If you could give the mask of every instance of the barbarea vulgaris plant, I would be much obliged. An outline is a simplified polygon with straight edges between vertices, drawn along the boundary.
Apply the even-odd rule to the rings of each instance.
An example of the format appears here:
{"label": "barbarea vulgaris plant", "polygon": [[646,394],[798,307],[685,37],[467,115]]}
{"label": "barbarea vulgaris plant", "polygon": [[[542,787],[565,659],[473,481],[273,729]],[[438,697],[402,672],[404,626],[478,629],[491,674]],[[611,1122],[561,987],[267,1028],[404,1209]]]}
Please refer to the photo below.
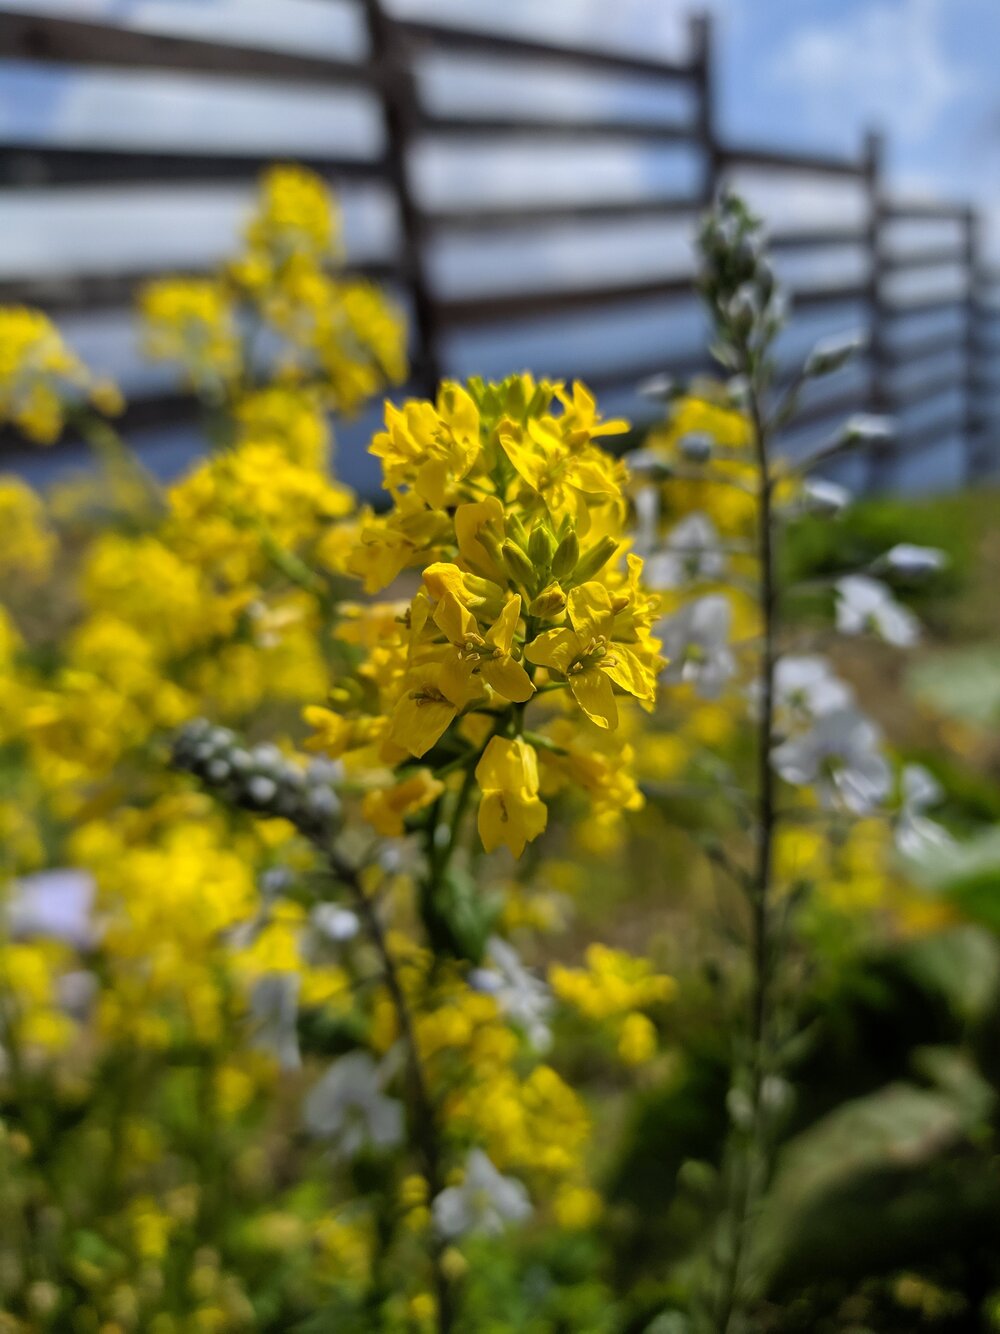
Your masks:
{"label": "barbarea vulgaris plant", "polygon": [[475,1279],[475,1238],[535,1220],[560,1234],[587,1234],[602,1210],[589,1176],[590,1113],[548,1055],[561,1006],[591,1022],[627,1067],[650,1061],[674,983],[644,960],[613,950],[544,978],[523,962],[508,933],[542,921],[525,897],[531,873],[512,862],[542,837],[553,805],[566,799],[608,828],[643,803],[631,771],[634,712],[652,708],[661,661],[651,628],[657,612],[627,534],[626,469],[600,446],[624,424],[603,422],[588,391],[517,376],[501,384],[444,384],[436,401],[390,406],[372,451],[381,459],[392,508],[375,515],[330,476],[329,409],[349,410],[404,373],[402,321],[375,289],[338,274],[337,221],[319,181],[294,168],[268,173],[242,255],[212,278],[156,282],[141,297],[149,355],[174,362],[204,406],[209,455],[166,488],[149,478],[87,401],[111,408],[42,318],[26,321],[1,404],[6,420],[47,441],[68,427],[100,445],[98,479],[60,485],[44,502],[19,480],[4,481],[0,497],[15,537],[0,554],[18,574],[0,624],[2,792],[4,1098],[16,1132],[8,1137],[1,1300],[24,1319],[144,1328],[253,1328],[262,1310],[277,1328],[317,1315],[387,1330],[454,1329]]}

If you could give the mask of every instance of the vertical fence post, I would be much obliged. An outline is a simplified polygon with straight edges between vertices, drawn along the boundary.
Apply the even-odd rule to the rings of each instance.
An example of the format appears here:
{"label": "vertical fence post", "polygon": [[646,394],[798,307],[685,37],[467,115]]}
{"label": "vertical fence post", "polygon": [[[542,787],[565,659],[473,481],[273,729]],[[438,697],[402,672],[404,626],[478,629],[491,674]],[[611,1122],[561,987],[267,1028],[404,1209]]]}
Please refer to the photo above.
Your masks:
{"label": "vertical fence post", "polygon": [[419,96],[411,54],[381,0],[363,0],[370,48],[370,56],[382,109],[386,139],[385,152],[387,176],[395,196],[401,233],[400,252],[404,277],[412,299],[416,344],[413,355],[412,381],[423,392],[433,395],[441,376],[436,305],[426,266],[425,245],[429,229],[414,190],[410,149],[419,125]]}
{"label": "vertical fence post", "polygon": [[968,484],[976,479],[982,469],[983,463],[981,436],[985,425],[980,410],[979,341],[979,217],[976,209],[970,206],[965,209],[962,220],[963,238],[963,253],[962,260],[965,282],[965,334],[964,345],[965,371],[963,384],[965,401],[964,428],[964,482]]}
{"label": "vertical fence post", "polygon": [[701,198],[706,207],[711,207],[715,200],[719,185],[720,165],[719,145],[716,121],[716,98],[712,18],[706,14],[691,15],[689,22],[691,58],[697,102],[695,113],[695,127],[698,141],[703,153],[703,169]]}
{"label": "vertical fence post", "polygon": [[[867,298],[869,309],[871,387],[869,401],[870,411],[881,416],[892,408],[888,379],[889,355],[887,343],[887,312],[883,294],[885,277],[883,231],[885,208],[883,181],[884,139],[878,131],[868,131],[864,145],[864,175],[869,213],[866,234],[866,246],[869,265]],[[884,483],[888,472],[890,446],[874,447],[868,456],[866,488],[877,491]]]}

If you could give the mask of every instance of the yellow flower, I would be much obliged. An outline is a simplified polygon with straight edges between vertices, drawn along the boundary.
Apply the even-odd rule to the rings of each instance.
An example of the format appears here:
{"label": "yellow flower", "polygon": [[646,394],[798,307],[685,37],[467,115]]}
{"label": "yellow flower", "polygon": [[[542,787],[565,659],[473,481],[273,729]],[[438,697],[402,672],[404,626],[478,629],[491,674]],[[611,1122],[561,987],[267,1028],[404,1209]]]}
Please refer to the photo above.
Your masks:
{"label": "yellow flower", "polygon": [[479,413],[470,395],[456,383],[444,382],[439,391],[436,405],[411,399],[401,409],[386,403],[386,430],[374,437],[369,451],[383,461],[383,485],[392,492],[407,485],[432,508],[442,508],[453,481],[460,480],[468,471],[480,452]]}
{"label": "yellow flower", "polygon": [[511,651],[520,615],[521,599],[517,594],[508,601],[491,627],[481,636],[476,618],[453,593],[447,592],[439,603],[434,615],[435,622],[458,652],[457,659],[469,674],[478,674],[497,693],[512,702],[526,702],[534,692],[534,687],[524,667],[512,657]]}
{"label": "yellow flower", "polygon": [[63,427],[67,411],[93,384],[85,367],[66,346],[58,330],[43,313],[24,307],[0,307],[0,423],[11,422],[31,440],[41,444],[51,444],[57,439]]}
{"label": "yellow flower", "polygon": [[12,476],[0,478],[0,574],[16,574],[37,578],[48,574],[55,555],[56,541],[45,521],[45,508],[41,499],[29,486]]}
{"label": "yellow flower", "polygon": [[479,810],[478,827],[486,851],[490,852],[503,843],[515,857],[521,856],[526,843],[541,835],[547,824],[547,808],[538,796],[539,781],[536,751],[521,738],[509,739],[493,736],[476,768],[476,778],[483,792]]}
{"label": "yellow flower", "polygon": [[566,678],[577,702],[590,719],[602,728],[615,728],[619,721],[613,685],[642,700],[652,700],[655,693],[655,676],[648,652],[616,638],[616,616],[628,606],[628,598],[614,600],[602,583],[588,582],[570,592],[568,604],[570,626],[544,632],[526,647],[526,658],[535,664],[557,670]]}
{"label": "yellow flower", "polygon": [[446,662],[433,661],[410,671],[405,679],[403,690],[392,713],[390,740],[417,758],[421,758],[440,738],[452,722],[476,694],[473,679]]}
{"label": "yellow flower", "polygon": [[644,1064],[655,1054],[657,1045],[656,1029],[647,1016],[637,1012],[632,1012],[625,1017],[618,1036],[617,1048],[620,1056],[625,1063],[632,1066]]}
{"label": "yellow flower", "polygon": [[378,833],[386,837],[401,837],[404,833],[404,819],[431,804],[444,790],[444,784],[433,777],[428,769],[422,768],[412,776],[399,783],[367,793],[362,802],[362,814]]}
{"label": "yellow flower", "polygon": [[145,326],[145,350],[152,359],[178,361],[193,384],[216,384],[233,379],[240,371],[241,357],[234,313],[228,295],[220,282],[211,278],[201,279],[165,279],[148,284],[141,294],[140,307]]}

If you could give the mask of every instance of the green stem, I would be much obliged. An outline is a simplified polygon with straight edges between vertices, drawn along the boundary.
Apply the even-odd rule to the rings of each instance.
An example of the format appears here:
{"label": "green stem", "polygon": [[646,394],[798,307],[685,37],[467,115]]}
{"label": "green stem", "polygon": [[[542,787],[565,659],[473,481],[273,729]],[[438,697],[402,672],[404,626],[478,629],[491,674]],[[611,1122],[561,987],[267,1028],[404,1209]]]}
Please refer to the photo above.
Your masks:
{"label": "green stem", "polygon": [[745,1261],[751,1223],[757,1204],[765,1170],[766,1142],[764,1095],[769,1062],[772,955],[772,881],[774,837],[778,819],[775,781],[771,758],[774,741],[774,705],[779,609],[774,542],[773,482],[768,455],[768,427],[762,407],[760,382],[747,353],[745,367],[750,385],[750,412],[758,485],[758,557],[760,568],[760,607],[763,626],[760,667],[761,697],[756,749],[757,769],[754,865],[747,882],[751,914],[752,984],[749,1041],[750,1086],[746,1128],[739,1128],[731,1207],[731,1244],[713,1324],[719,1334],[730,1334],[742,1317]]}
{"label": "green stem", "polygon": [[[323,850],[335,876],[350,892],[369,938],[378,955],[384,971],[384,980],[392,1002],[406,1053],[415,1142],[432,1201],[444,1187],[443,1147],[439,1131],[437,1114],[421,1059],[410,1006],[380,918],[354,867],[333,846],[325,846]],[[451,1334],[455,1326],[456,1312],[453,1290],[442,1263],[445,1244],[434,1236],[430,1245],[437,1305],[437,1334]]]}

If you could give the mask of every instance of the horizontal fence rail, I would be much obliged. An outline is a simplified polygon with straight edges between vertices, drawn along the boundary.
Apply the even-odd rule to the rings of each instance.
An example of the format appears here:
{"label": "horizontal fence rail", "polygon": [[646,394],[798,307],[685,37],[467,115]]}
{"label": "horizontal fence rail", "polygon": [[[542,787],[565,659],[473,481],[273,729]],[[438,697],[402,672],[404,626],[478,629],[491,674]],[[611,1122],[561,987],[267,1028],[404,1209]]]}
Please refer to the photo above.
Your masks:
{"label": "horizontal fence rail", "polygon": [[[510,346],[511,352],[482,352],[546,374],[577,373],[603,394],[633,405],[636,385],[660,372],[693,376],[712,371],[694,316],[693,225],[703,209],[733,177],[856,191],[861,203],[859,222],[779,223],[769,236],[777,266],[789,266],[792,330],[864,325],[870,350],[851,383],[805,397],[789,433],[828,430],[843,413],[865,410],[901,417],[895,436],[869,459],[868,483],[891,488],[911,460],[954,439],[967,479],[996,470],[1000,429],[1000,272],[983,261],[978,216],[966,204],[893,198],[886,184],[880,138],[871,135],[856,156],[784,150],[773,145],[728,142],[718,133],[711,28],[705,17],[692,18],[686,59],[615,48],[579,45],[443,22],[393,16],[379,0],[351,0],[367,48],[358,59],[129,28],[107,21],[45,15],[11,5],[0,13],[0,62],[19,62],[119,79],[125,70],[191,76],[206,86],[345,92],[368,101],[381,121],[382,142],[364,153],[154,148],[109,143],[0,142],[0,198],[71,205],[82,191],[247,185],[274,157],[291,157],[343,189],[377,189],[392,201],[397,220],[395,253],[352,265],[351,270],[404,291],[412,321],[412,392],[426,393],[480,349]],[[585,172],[582,197],[477,199],[426,198],[416,164],[429,144],[437,151],[686,154],[694,161],[694,181],[679,189],[650,186],[631,196],[599,191]],[[426,64],[479,61],[517,81],[543,70],[687,98],[683,111],[610,114],[595,95],[591,110],[496,110],[484,105],[438,106],[425,85]],[[512,246],[576,242],[600,229],[662,229],[664,250],[654,270],[578,277],[572,282],[518,278],[518,264],[495,263],[495,280],[474,293],[440,282],[434,255],[460,245],[508,255]],[[157,268],[131,262],[111,271],[68,265],[53,254],[49,271],[0,274],[0,303],[29,303],[80,321],[127,310]],[[139,431],[190,424],[195,406],[187,397],[149,387],[132,401],[124,426]],[[955,233],[903,247],[892,240],[899,227],[952,227]],[[616,334],[632,319],[651,331],[631,352]],[[572,350],[582,322],[594,329],[586,359]],[[606,246],[612,261],[629,261],[627,239]],[[905,289],[933,278],[954,280],[947,290]],[[817,274],[808,281],[795,275],[807,261]],[[670,265],[667,245],[687,237]]]}

